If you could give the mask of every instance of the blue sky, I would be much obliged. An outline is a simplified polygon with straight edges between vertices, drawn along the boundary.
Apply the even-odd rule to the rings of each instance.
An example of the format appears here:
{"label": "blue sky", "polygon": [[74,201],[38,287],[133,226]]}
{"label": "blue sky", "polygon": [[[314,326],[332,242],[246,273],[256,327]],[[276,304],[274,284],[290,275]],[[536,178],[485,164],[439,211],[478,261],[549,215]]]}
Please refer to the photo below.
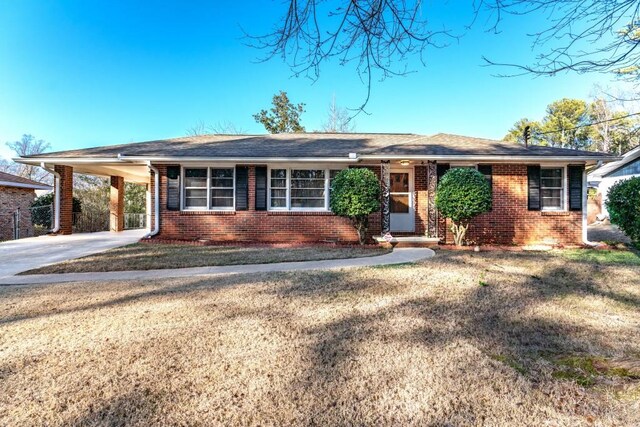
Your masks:
{"label": "blue sky", "polygon": [[[0,155],[9,155],[3,144],[28,132],[49,142],[57,150],[180,136],[198,121],[209,123],[228,121],[250,133],[264,133],[264,129],[251,118],[252,114],[269,106],[272,95],[282,88],[294,102],[305,102],[308,108],[302,119],[308,131],[320,129],[333,95],[342,107],[357,107],[367,92],[351,65],[326,64],[318,82],[292,77],[291,71],[278,58],[262,64],[256,60],[263,54],[243,44],[241,27],[259,35],[269,29],[285,11],[281,1],[226,1],[161,2],[153,4],[115,0],[111,2],[0,0]],[[508,17],[498,35],[485,32],[484,20],[447,48],[426,50],[426,68],[412,60],[408,66],[417,72],[375,83],[367,115],[356,118],[357,131],[374,132],[454,133],[500,139],[520,117],[540,118],[547,104],[562,97],[588,98],[596,82],[608,87],[614,85],[610,76],[565,74],[551,78],[499,78],[492,75],[506,71],[482,65],[482,54],[497,61],[526,62],[534,58],[526,33],[545,25],[544,16]],[[471,1],[427,2],[423,10],[435,27],[444,24],[460,33],[471,19]]]}

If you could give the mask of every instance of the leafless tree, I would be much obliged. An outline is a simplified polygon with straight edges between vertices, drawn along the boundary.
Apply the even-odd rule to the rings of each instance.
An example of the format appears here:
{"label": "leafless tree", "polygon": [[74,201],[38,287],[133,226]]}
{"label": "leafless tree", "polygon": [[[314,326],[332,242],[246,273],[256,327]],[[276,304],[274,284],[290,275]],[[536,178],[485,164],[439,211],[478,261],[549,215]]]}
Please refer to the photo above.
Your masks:
{"label": "leafless tree", "polygon": [[336,99],[334,94],[328,112],[328,116],[326,122],[323,123],[322,128],[322,132],[341,133],[355,132],[355,125],[348,111],[344,108],[338,107],[336,103]]}
{"label": "leafless tree", "polygon": [[427,28],[427,20],[423,17],[422,0],[350,0],[332,1],[310,0],[304,1],[292,0],[285,3],[287,9],[283,17],[270,33],[262,35],[246,34],[249,45],[266,51],[265,61],[279,56],[288,64],[296,76],[306,76],[315,81],[319,78],[322,64],[334,59],[343,65],[355,61],[357,71],[367,88],[366,98],[357,111],[363,111],[370,98],[373,73],[379,73],[382,79],[396,75],[403,75],[407,73],[406,59],[416,54],[424,64],[424,49],[429,46],[444,46],[453,36],[445,30],[434,30]]}
{"label": "leafless tree", "polygon": [[532,34],[532,48],[542,50],[532,64],[499,63],[485,58],[489,64],[511,66],[525,73],[532,73],[538,75],[552,75],[564,71],[574,71],[579,73],[596,72],[613,72],[621,76],[636,79],[638,75],[640,56],[640,1],[636,0],[481,0],[476,3],[476,14],[487,10],[493,17],[493,29],[497,28],[506,15],[523,15],[536,14],[547,19],[550,25]]}
{"label": "leafless tree", "polygon": [[[450,29],[429,28],[423,1],[418,0],[291,0],[284,2],[283,16],[269,33],[261,35],[247,35],[249,45],[261,49],[266,53],[264,61],[278,56],[288,64],[296,76],[304,75],[314,80],[319,78],[321,66],[333,59],[343,65],[355,61],[357,71],[367,86],[367,94],[358,112],[363,111],[370,98],[373,74],[379,72],[382,77],[407,74],[406,60],[417,55],[424,64],[425,48],[446,46],[448,42],[459,37]],[[550,23],[531,35],[534,50],[540,52],[531,64],[517,64],[485,58],[488,64],[514,67],[517,71],[508,75],[531,73],[538,75],[553,75],[561,71],[592,72],[612,72],[635,80],[640,74],[640,31],[639,0],[474,0],[469,2],[473,18],[468,28],[482,20],[487,30],[498,32],[503,19],[535,14]]]}
{"label": "leafless tree", "polygon": [[[44,152],[51,148],[50,144],[41,139],[37,139],[32,135],[28,134],[24,134],[20,140],[6,143],[7,146],[14,152],[16,156],[20,157],[39,154]],[[51,175],[40,167],[30,165],[20,164],[9,161],[4,161],[0,164],[0,168],[7,172],[40,182],[47,183],[51,181]]]}
{"label": "leafless tree", "polygon": [[198,136],[210,134],[239,135],[245,134],[247,132],[242,128],[237,126],[233,123],[228,121],[217,122],[215,125],[206,124],[202,121],[198,121],[196,124],[186,130],[188,136]]}

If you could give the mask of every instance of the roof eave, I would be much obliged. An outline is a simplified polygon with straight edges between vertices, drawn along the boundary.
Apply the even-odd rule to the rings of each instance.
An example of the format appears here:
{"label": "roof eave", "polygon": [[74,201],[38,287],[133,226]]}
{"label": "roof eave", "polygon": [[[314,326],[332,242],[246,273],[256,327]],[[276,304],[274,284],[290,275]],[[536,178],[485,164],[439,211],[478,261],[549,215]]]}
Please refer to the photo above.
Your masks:
{"label": "roof eave", "polygon": [[52,187],[44,184],[40,185],[34,184],[22,183],[10,181],[6,181],[0,180],[0,186],[11,187],[21,188],[25,188],[37,190],[50,190],[53,188]]}

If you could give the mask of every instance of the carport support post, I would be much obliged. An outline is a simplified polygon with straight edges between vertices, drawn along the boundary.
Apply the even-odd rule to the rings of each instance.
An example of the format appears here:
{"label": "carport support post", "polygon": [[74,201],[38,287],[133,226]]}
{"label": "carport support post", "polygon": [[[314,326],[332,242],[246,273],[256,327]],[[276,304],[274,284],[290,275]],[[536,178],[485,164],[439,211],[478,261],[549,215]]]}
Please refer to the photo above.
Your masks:
{"label": "carport support post", "polygon": [[120,176],[110,176],[110,200],[109,204],[110,214],[110,232],[119,232],[124,230],[124,201],[125,185],[124,178]]}
{"label": "carport support post", "polygon": [[59,165],[55,165],[54,169],[60,176],[60,194],[59,198],[60,202],[60,207],[59,211],[60,215],[60,227],[58,233],[66,235],[72,234],[73,222],[73,168],[69,166]]}

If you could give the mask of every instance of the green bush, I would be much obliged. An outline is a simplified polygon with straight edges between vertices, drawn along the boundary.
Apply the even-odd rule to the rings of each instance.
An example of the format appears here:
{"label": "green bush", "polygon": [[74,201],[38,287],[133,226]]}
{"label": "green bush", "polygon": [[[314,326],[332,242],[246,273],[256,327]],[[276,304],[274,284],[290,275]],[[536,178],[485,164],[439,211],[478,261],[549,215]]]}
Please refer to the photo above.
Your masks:
{"label": "green bush", "polygon": [[609,190],[606,205],[609,212],[610,221],[618,226],[636,245],[640,245],[640,177],[634,177],[629,179],[620,181],[613,185]]}
{"label": "green bush", "polygon": [[337,215],[349,218],[352,222],[358,233],[360,244],[364,244],[368,227],[368,216],[372,213],[376,212],[380,210],[380,185],[377,177],[371,170],[363,168],[353,168],[344,170],[338,173],[332,181],[330,197],[330,206],[332,211]]}
{"label": "green bush", "polygon": [[[32,209],[41,207],[40,208],[51,205],[53,210],[54,197],[54,193],[49,193],[36,198],[31,204],[32,220],[33,224],[45,227],[50,229],[52,225],[51,223],[52,217],[51,209]],[[73,206],[72,210],[74,213],[78,213],[82,212],[81,200],[74,196],[73,199]]]}
{"label": "green bush", "polygon": [[442,178],[438,185],[435,202],[438,210],[441,215],[452,220],[451,229],[454,235],[455,245],[462,245],[468,226],[468,221],[472,218],[491,209],[492,197],[490,185],[485,177],[475,169],[467,168],[455,168],[449,170]]}

